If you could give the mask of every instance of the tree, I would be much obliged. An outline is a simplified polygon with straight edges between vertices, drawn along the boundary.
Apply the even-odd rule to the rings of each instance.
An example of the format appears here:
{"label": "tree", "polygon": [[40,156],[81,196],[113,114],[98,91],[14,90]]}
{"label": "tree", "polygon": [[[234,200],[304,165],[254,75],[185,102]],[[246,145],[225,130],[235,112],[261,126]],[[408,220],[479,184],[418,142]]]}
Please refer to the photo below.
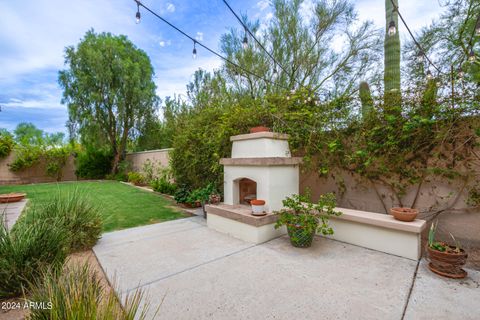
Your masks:
{"label": "tree", "polygon": [[39,129],[32,123],[23,122],[18,124],[14,131],[15,139],[18,143],[26,145],[37,145],[42,143],[44,132],[40,129]]}
{"label": "tree", "polygon": [[81,142],[88,145],[97,144],[109,145],[113,154],[112,173],[117,173],[119,162],[124,159],[128,140],[137,135],[147,119],[153,117],[158,107],[158,98],[155,93],[156,87],[153,78],[154,72],[149,58],[145,52],[139,49],[123,35],[115,36],[109,33],[96,34],[93,30],[89,30],[76,47],[71,46],[66,48],[65,59],[68,69],[59,72],[59,82],[63,90],[63,96],[62,103],[67,104],[69,113],[69,121],[67,125],[71,133],[80,135]]}
{"label": "tree", "polygon": [[[248,93],[253,97],[263,96],[265,85],[268,93],[309,87],[326,99],[352,95],[358,90],[356,85],[365,74],[374,73],[373,67],[379,56],[380,37],[371,22],[358,23],[358,17],[351,2],[345,0],[335,1],[320,0],[314,2],[311,18],[306,18],[302,9],[307,2],[303,0],[275,0],[272,2],[273,16],[265,30],[261,31],[259,22],[250,22],[244,17],[245,22],[263,45],[283,68],[276,66],[270,57],[251,39],[247,48],[242,49],[243,30],[232,30],[221,37],[221,48],[230,60],[264,78],[273,80],[276,86],[260,81],[250,74],[227,63],[224,67],[227,75],[227,80],[232,83],[238,92]],[[331,44],[337,40],[342,40],[342,51]]]}

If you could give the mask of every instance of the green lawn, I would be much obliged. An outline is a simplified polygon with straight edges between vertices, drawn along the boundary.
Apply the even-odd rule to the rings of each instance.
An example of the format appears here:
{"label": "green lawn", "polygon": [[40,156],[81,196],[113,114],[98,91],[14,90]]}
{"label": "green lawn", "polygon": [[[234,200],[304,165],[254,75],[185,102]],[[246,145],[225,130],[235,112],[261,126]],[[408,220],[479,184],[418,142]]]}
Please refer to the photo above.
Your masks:
{"label": "green lawn", "polygon": [[70,190],[77,188],[88,196],[94,204],[98,206],[104,218],[104,231],[109,231],[128,228],[136,226],[149,224],[181,218],[186,216],[186,215],[172,207],[169,201],[158,195],[127,185],[114,181],[98,181],[90,182],[72,182],[6,186],[0,186],[0,193],[19,192],[23,192],[27,194],[27,198],[31,201],[29,205],[33,205],[45,203],[54,192]]}

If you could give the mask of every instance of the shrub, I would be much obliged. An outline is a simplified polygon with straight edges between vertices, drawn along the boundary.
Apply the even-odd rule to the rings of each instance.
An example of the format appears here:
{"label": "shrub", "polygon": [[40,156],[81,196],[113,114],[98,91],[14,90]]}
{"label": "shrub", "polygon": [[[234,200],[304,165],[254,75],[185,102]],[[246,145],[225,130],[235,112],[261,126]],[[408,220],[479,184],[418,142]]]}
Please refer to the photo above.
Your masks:
{"label": "shrub", "polygon": [[141,173],[135,172],[130,172],[126,175],[128,176],[128,181],[136,185],[141,185],[145,183],[145,178]]}
{"label": "shrub", "polygon": [[113,155],[111,151],[107,150],[100,150],[88,149],[81,152],[77,155],[76,164],[76,175],[81,178],[92,179],[103,179],[107,174],[111,172],[112,166]]}
{"label": "shrub", "polygon": [[12,232],[8,232],[2,222],[0,222],[0,298],[12,297],[20,295],[23,290],[27,288],[29,283],[39,276],[42,268],[49,267],[54,270],[62,266],[66,256],[66,252],[65,231],[46,221],[39,220],[38,222],[19,225]]}
{"label": "shrub", "polygon": [[22,224],[33,224],[37,221],[44,221],[60,228],[65,234],[68,252],[72,252],[89,249],[93,247],[101,236],[102,228],[102,218],[97,208],[88,201],[88,195],[80,190],[76,189],[69,192],[59,192],[53,196],[51,200],[43,206],[34,208],[32,211],[28,211],[24,218],[18,222]]}
{"label": "shrub", "polygon": [[0,158],[3,158],[9,155],[13,148],[15,144],[15,143],[11,134],[10,133],[1,131],[0,134]]}
{"label": "shrub", "polygon": [[41,147],[33,145],[29,146],[30,145],[20,145],[16,147],[16,156],[12,163],[8,164],[10,170],[14,172],[18,172],[31,167],[35,165],[39,162],[42,155],[42,151]]}
{"label": "shrub", "polygon": [[177,185],[168,181],[168,180],[162,177],[163,178],[158,178],[153,180],[150,184],[154,191],[159,192],[164,194],[173,195],[175,194],[177,189]]}
{"label": "shrub", "polygon": [[174,195],[174,198],[177,203],[187,203],[189,197],[190,191],[185,185],[178,188],[177,189]]}
{"label": "shrub", "polygon": [[46,150],[44,154],[47,166],[46,167],[46,172],[49,176],[54,177],[60,182],[62,175],[62,169],[66,163],[71,150],[67,147],[59,147],[57,148],[53,148]]}
{"label": "shrub", "polygon": [[127,295],[124,301],[124,306],[122,307],[113,290],[109,290],[103,287],[101,281],[94,271],[86,265],[82,266],[67,267],[62,273],[58,270],[46,270],[41,276],[32,286],[30,293],[30,300],[37,303],[42,303],[51,302],[51,308],[43,308],[31,309],[29,319],[33,320],[42,319],[57,319],[68,320],[85,319],[122,320],[145,319],[149,304],[147,302],[141,310],[140,304],[144,296],[143,292],[140,290],[135,291],[133,295]]}

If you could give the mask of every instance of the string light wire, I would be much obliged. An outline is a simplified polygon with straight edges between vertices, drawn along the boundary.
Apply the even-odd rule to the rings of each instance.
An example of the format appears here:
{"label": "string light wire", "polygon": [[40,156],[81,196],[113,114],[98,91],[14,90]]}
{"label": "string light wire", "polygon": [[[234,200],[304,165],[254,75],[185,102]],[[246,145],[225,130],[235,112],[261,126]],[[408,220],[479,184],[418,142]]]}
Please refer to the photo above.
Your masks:
{"label": "string light wire", "polygon": [[[275,86],[279,86],[278,84],[271,80],[258,75],[251,71],[233,62],[229,59],[223,56],[219,53],[200,42],[196,39],[191,36],[162,17],[161,16],[138,0],[133,0],[137,5],[142,7],[156,17],[184,36],[192,41],[196,44],[228,63],[250,75],[262,80],[267,83],[270,83]],[[280,85],[283,89],[287,90],[289,89]]]}

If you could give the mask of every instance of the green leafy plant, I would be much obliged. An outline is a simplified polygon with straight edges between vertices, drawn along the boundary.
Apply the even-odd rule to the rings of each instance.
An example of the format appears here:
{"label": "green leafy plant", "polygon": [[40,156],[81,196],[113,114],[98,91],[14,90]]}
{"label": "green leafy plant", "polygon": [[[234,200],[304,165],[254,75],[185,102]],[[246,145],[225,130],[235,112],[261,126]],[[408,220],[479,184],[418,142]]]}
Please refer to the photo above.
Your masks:
{"label": "green leafy plant", "polygon": [[177,203],[181,203],[182,204],[187,203],[189,197],[190,191],[185,185],[178,187],[174,195],[174,198]]}
{"label": "green leafy plant", "polygon": [[136,185],[141,185],[145,184],[145,178],[141,173],[137,172],[130,172],[127,174],[128,178],[128,182],[132,183]]}
{"label": "green leafy plant", "polygon": [[87,149],[81,151],[77,154],[76,161],[76,175],[81,178],[92,179],[103,179],[111,171],[112,167],[113,154],[110,150],[104,149],[87,148]]}
{"label": "green leafy plant", "polygon": [[13,149],[15,145],[14,139],[10,133],[6,131],[0,131],[0,158],[3,158],[8,156]]}
{"label": "green leafy plant", "polygon": [[30,310],[29,319],[33,320],[54,319],[70,320],[85,319],[114,320],[124,320],[145,319],[149,308],[149,303],[147,300],[142,308],[140,306],[145,297],[144,293],[139,289],[126,296],[122,306],[115,293],[114,290],[110,290],[104,286],[94,270],[86,264],[82,266],[69,266],[62,270],[55,270],[47,269],[34,281],[29,292],[28,300],[38,303],[51,303],[51,308],[35,308]]}
{"label": "green leafy plant", "polygon": [[12,297],[19,296],[23,290],[27,289],[29,284],[33,281],[40,275],[43,268],[48,267],[54,269],[61,268],[66,257],[67,245],[65,231],[60,228],[55,224],[45,221],[40,220],[33,223],[23,224],[18,226],[11,232],[7,231],[2,220],[0,223],[0,298]]}
{"label": "green leafy plant", "polygon": [[151,181],[150,185],[154,191],[161,193],[170,195],[174,195],[176,193],[177,189],[177,184],[173,183],[162,177],[163,178],[158,178]]}
{"label": "green leafy plant", "polygon": [[449,233],[455,245],[454,247],[453,247],[442,241],[435,241],[435,236],[438,224],[438,221],[434,221],[431,225],[428,236],[428,246],[432,249],[437,251],[450,253],[452,252],[456,253],[460,253],[461,252],[461,248],[460,244],[456,239],[451,233]]}
{"label": "green leafy plant", "polygon": [[334,210],[336,203],[335,195],[331,193],[320,196],[318,203],[312,203],[308,195],[293,195],[282,201],[285,208],[277,212],[278,218],[275,228],[279,228],[286,225],[292,245],[300,247],[307,247],[311,245],[313,237],[317,232],[326,235],[331,235],[335,232],[329,225],[329,218],[332,216],[338,216],[342,214]]}

